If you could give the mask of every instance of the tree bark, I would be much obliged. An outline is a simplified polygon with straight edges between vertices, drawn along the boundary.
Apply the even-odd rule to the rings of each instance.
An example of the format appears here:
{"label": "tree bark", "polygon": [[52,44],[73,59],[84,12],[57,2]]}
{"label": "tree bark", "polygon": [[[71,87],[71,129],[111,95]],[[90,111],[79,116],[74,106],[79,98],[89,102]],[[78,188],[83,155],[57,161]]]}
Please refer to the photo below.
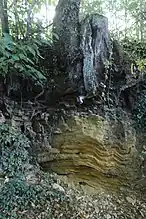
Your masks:
{"label": "tree bark", "polygon": [[140,25],[140,34],[141,42],[145,41],[144,40],[144,31],[143,33],[144,29],[144,25],[143,14],[143,2],[144,1],[140,0],[140,11],[139,15]]}
{"label": "tree bark", "polygon": [[85,91],[88,93],[91,93],[96,94],[97,91],[101,80],[104,80],[105,75],[104,74],[105,64],[110,58],[111,53],[112,51],[111,42],[108,29],[108,22],[107,18],[103,16],[98,14],[94,14],[94,15],[87,16],[81,23],[81,45],[83,56],[83,75]]}
{"label": "tree bark", "polygon": [[60,0],[56,8],[56,15],[53,22],[53,30],[54,34],[58,36],[58,41],[55,37],[54,39],[54,43],[57,61],[57,65],[64,76],[64,86],[66,86],[66,88],[71,87],[76,90],[77,89],[78,90],[82,75],[81,68],[80,52],[79,47],[80,42],[79,39],[79,13],[81,0]]}
{"label": "tree bark", "polygon": [[1,20],[2,34],[7,33],[9,34],[9,25],[8,21],[7,6],[7,0],[0,0],[0,12]]}
{"label": "tree bark", "polygon": [[57,81],[63,81],[64,84],[60,85],[60,87],[72,88],[72,89],[77,91],[78,95],[86,95],[91,94],[95,95],[98,91],[100,85],[100,81],[104,79],[105,62],[110,59],[111,49],[111,41],[109,35],[108,26],[108,22],[107,18],[101,15],[97,14],[91,15],[86,17],[83,21],[79,22],[79,18],[80,0],[60,0],[57,7],[56,12],[56,16],[54,19],[54,33],[58,35],[59,39],[58,40],[54,39],[54,44],[57,61],[57,66],[60,71],[59,74],[63,77]]}
{"label": "tree bark", "polygon": [[31,29],[32,17],[31,18],[32,11],[36,3],[36,1],[34,0],[30,5],[29,3],[29,8],[27,12],[27,18],[26,33],[26,39],[28,39],[31,33]]}

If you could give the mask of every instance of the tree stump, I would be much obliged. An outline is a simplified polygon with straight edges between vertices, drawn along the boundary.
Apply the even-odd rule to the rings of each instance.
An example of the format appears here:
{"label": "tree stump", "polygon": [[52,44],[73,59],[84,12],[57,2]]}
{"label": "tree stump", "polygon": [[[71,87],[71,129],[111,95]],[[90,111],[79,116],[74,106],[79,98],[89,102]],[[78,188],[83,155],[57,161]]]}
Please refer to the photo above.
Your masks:
{"label": "tree stump", "polygon": [[100,81],[104,78],[104,74],[105,66],[106,61],[110,59],[110,57],[112,50],[112,46],[111,41],[109,35],[108,26],[108,22],[107,18],[103,16],[98,14],[94,14],[94,15],[87,16],[81,23],[81,40],[80,44],[82,49],[83,57],[83,74],[85,91],[88,93],[88,92],[97,93],[95,92],[99,90],[98,89]]}
{"label": "tree stump", "polygon": [[[79,22],[79,12],[81,0],[60,0],[56,9],[56,15],[54,19],[54,23],[53,27],[54,33],[58,35],[58,40],[54,39],[54,44],[57,61],[57,66],[59,70],[59,74],[63,77],[63,82],[62,86],[67,88],[70,87],[74,90],[78,91],[79,95],[91,93],[95,94],[98,90],[99,85],[102,78],[104,78],[104,74],[105,62],[110,59],[111,52],[112,48],[108,28],[108,22],[107,18],[101,15],[97,14],[87,16],[83,21]],[[60,83],[62,80],[60,78]]]}

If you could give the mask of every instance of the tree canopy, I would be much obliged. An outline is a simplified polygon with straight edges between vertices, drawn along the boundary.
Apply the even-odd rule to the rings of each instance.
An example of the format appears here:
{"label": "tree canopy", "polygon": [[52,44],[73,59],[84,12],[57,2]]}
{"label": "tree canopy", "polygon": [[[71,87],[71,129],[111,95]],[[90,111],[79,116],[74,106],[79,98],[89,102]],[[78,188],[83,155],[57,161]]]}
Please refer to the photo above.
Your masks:
{"label": "tree canopy", "polygon": [[[9,33],[15,37],[15,39],[27,38],[33,36],[44,36],[48,37],[49,31],[49,24],[51,24],[53,16],[55,12],[55,7],[58,2],[57,0],[0,0],[1,22],[1,32]],[[86,14],[95,13],[99,13],[104,15],[108,18],[109,22],[109,27],[112,32],[116,37],[121,38],[130,37],[142,41],[146,40],[146,3],[142,0],[95,0],[82,0],[81,5],[81,18]]]}

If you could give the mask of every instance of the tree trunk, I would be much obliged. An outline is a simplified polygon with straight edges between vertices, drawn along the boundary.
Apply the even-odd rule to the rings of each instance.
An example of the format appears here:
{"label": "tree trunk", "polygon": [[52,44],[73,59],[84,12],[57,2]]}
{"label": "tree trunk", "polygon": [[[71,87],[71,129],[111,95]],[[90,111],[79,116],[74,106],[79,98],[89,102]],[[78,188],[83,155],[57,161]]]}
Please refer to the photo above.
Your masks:
{"label": "tree trunk", "polygon": [[8,21],[7,6],[7,0],[0,0],[0,12],[1,20],[2,34],[4,33],[8,33],[9,35],[9,26]]}
{"label": "tree trunk", "polygon": [[29,8],[27,12],[27,18],[26,33],[26,39],[28,39],[29,38],[31,33],[31,29],[32,17],[31,18],[32,11],[35,5],[36,1],[34,0],[31,4],[27,4],[29,5]]}
{"label": "tree trunk", "polygon": [[53,32],[57,35],[59,39],[58,40],[54,39],[54,44],[56,53],[57,63],[58,66],[64,77],[64,85],[66,88],[71,87],[76,90],[79,87],[78,84],[81,79],[82,74],[81,73],[81,63],[80,59],[79,40],[79,12],[81,0],[60,0],[56,8],[56,15],[53,22]]}
{"label": "tree trunk", "polygon": [[124,2],[125,18],[125,40],[127,37],[127,28],[128,18],[127,20],[128,16],[128,9],[127,11],[128,5],[128,1],[126,0]]}
{"label": "tree trunk", "polygon": [[97,93],[99,86],[100,82],[104,77],[105,62],[110,59],[111,49],[111,41],[109,36],[108,27],[108,23],[107,18],[103,16],[98,14],[87,16],[84,20],[79,23],[79,18],[80,0],[60,0],[57,7],[56,12],[56,16],[54,19],[54,33],[58,35],[59,39],[58,40],[54,39],[54,43],[57,61],[57,65],[59,70],[60,79],[57,80],[64,83],[58,85],[66,89],[70,87],[73,90],[77,91],[78,95],[89,94],[87,93],[93,94]]}
{"label": "tree trunk", "polygon": [[111,41],[109,36],[108,27],[108,22],[107,18],[101,15],[97,14],[93,15],[91,15],[86,17],[84,21],[82,21],[81,26],[81,45],[83,56],[83,75],[85,91],[91,93],[95,94],[97,92],[101,80],[104,80],[105,75],[104,74],[105,64],[110,58],[111,52]]}
{"label": "tree trunk", "polygon": [[145,41],[144,40],[144,31],[143,33],[144,29],[144,25],[143,14],[143,2],[144,1],[140,0],[140,16],[139,14],[140,18],[139,17],[140,21],[140,34],[141,42]]}

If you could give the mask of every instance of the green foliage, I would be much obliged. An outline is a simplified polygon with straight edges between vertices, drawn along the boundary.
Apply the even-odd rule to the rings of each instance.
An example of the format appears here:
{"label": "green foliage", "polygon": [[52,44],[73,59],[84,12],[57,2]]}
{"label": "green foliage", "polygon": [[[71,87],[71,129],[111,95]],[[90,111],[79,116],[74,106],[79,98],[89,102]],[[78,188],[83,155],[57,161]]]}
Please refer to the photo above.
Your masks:
{"label": "green foliage", "polygon": [[144,128],[145,130],[146,126],[146,84],[145,86],[142,93],[139,95],[138,100],[133,111],[133,118],[136,122],[136,127],[140,128]]}
{"label": "green foliage", "polygon": [[0,154],[1,152],[0,161],[0,167],[3,171],[6,178],[7,179],[4,184],[0,186],[0,219],[16,219],[23,218],[26,213],[31,215],[34,214],[34,219],[37,214],[40,215],[42,212],[46,214],[46,219],[50,219],[53,214],[53,210],[52,206],[59,203],[61,210],[67,206],[64,204],[68,202],[68,196],[65,196],[62,191],[57,190],[51,187],[55,181],[55,178],[48,177],[48,175],[42,174],[41,179],[41,183],[33,184],[28,185],[25,180],[25,176],[26,172],[25,167],[29,162],[29,158],[27,150],[30,144],[29,140],[22,134],[17,130],[13,128],[7,124],[0,124]]}
{"label": "green foliage", "polygon": [[[143,79],[143,86],[141,86],[141,91],[137,98],[137,100],[134,108],[132,114],[133,114],[133,118],[136,122],[136,127],[141,128],[145,128],[146,126],[146,78],[145,80],[146,74],[146,42],[142,42],[134,40],[132,40],[126,39],[122,41],[122,44],[125,52],[127,52],[130,58],[132,63],[131,67],[131,73],[134,73],[134,70],[137,71],[138,71],[139,75],[141,75]],[[133,65],[136,68],[136,69],[133,69]]]}
{"label": "green foliage", "polygon": [[134,77],[135,74],[138,74],[142,76],[143,77],[146,72],[146,44],[145,42],[141,42],[134,40],[133,40],[126,39],[121,42],[123,46],[124,51],[126,52],[131,60],[131,75],[132,73]]}
{"label": "green foliage", "polygon": [[29,140],[22,134],[18,132],[18,131],[6,124],[1,124],[0,127],[0,148],[1,154],[0,161],[0,165],[5,175],[6,175],[9,177],[23,177],[24,168],[24,164],[28,162],[28,154],[27,149],[29,146]]}
{"label": "green foliage", "polygon": [[0,219],[14,219],[23,218],[25,214],[33,216],[40,215],[42,211],[46,214],[46,219],[48,219],[52,218],[53,212],[53,206],[55,203],[58,204],[62,203],[65,207],[65,202],[69,201],[68,200],[68,197],[64,197],[66,196],[61,192],[52,188],[49,181],[45,184],[37,184],[27,185],[24,181],[16,179],[13,179],[6,183],[5,184],[1,190],[0,201]]}
{"label": "green foliage", "polygon": [[146,12],[146,8],[144,2],[141,0],[116,0],[112,1],[110,0],[82,0],[81,7],[81,15],[95,13],[100,13],[108,17],[109,25],[111,32],[114,36],[114,38],[119,39],[123,39],[127,37],[136,39],[141,41],[145,41],[146,39],[145,29],[146,27],[145,22],[146,24],[146,18],[145,14]]}
{"label": "green foliage", "polygon": [[[59,218],[67,218],[70,212],[74,212],[73,211],[74,206],[72,201],[69,196],[65,194],[65,190],[58,189],[52,186],[57,183],[55,176],[41,173],[41,181],[35,181],[35,183],[29,184],[26,180],[26,170],[24,170],[24,166],[29,163],[29,158],[27,150],[30,144],[29,140],[22,134],[7,124],[0,124],[0,150],[1,154],[0,167],[4,172],[5,178],[6,178],[4,182],[0,187],[0,219],[15,219],[28,218],[33,218],[58,219],[58,215],[60,214],[63,216]],[[57,213],[55,212],[57,208]]]}
{"label": "green foliage", "polygon": [[81,13],[84,14],[99,13],[103,13],[103,4],[104,2],[100,0],[93,0],[89,2],[90,1],[82,0],[81,3],[81,10],[82,8]]}
{"label": "green foliage", "polygon": [[123,46],[124,50],[128,52],[134,60],[138,59],[142,59],[142,60],[146,59],[146,42],[142,42],[134,40],[124,39],[126,40],[124,40],[121,42]]}
{"label": "green foliage", "polygon": [[45,78],[42,73],[38,70],[37,69],[37,63],[39,58],[42,58],[40,57],[39,48],[39,41],[35,40],[28,41],[24,42],[23,41],[15,42],[10,35],[4,33],[4,37],[0,39],[0,74],[4,76],[11,74],[20,75],[27,78],[31,78],[39,83],[44,83],[42,82],[46,79]]}

